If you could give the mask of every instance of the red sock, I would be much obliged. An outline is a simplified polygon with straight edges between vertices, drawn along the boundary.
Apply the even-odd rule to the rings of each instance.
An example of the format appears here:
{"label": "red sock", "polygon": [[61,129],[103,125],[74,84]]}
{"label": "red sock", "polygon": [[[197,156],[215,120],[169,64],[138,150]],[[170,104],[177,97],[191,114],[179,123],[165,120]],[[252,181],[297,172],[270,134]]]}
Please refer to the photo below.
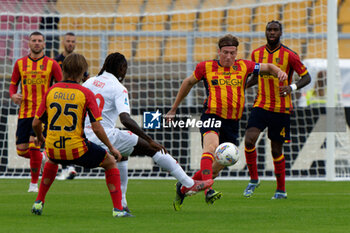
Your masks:
{"label": "red sock", "polygon": [[113,168],[105,171],[105,175],[106,183],[110,193],[112,200],[114,208],[121,210],[123,209],[121,201],[122,199],[121,185],[120,178],[120,173],[118,169],[117,168]]}
{"label": "red sock", "polygon": [[202,178],[201,170],[199,170],[193,175],[192,179],[195,180],[201,180]]}
{"label": "red sock", "polygon": [[31,183],[38,183],[38,181],[40,173],[42,161],[42,155],[39,148],[36,148],[30,147],[29,154],[30,152],[30,163],[31,179]]}
{"label": "red sock", "polygon": [[277,184],[277,190],[285,192],[285,159],[283,154],[277,158],[273,158],[274,165],[275,169],[275,173]]}
{"label": "red sock", "polygon": [[213,155],[210,153],[203,153],[202,155],[200,167],[201,167],[201,172],[202,180],[205,180],[212,179],[212,166],[214,159]]}
{"label": "red sock", "polygon": [[36,199],[36,200],[40,200],[43,202],[45,201],[45,197],[51,185],[55,179],[58,170],[58,166],[59,165],[46,162],[44,166],[44,169],[40,185],[38,195]]}
{"label": "red sock", "polygon": [[246,161],[249,171],[251,181],[252,180],[258,180],[257,160],[257,154],[255,146],[254,148],[250,149],[245,148],[245,153]]}

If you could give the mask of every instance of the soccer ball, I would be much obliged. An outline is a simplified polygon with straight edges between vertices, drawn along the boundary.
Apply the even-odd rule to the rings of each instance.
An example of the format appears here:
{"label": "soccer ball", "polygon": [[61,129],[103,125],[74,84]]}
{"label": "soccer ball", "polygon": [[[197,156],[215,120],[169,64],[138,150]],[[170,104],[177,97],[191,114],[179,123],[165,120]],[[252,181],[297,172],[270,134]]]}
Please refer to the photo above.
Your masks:
{"label": "soccer ball", "polygon": [[235,164],[239,159],[239,152],[237,146],[232,143],[226,142],[227,143],[223,143],[218,146],[215,152],[215,157],[218,163],[225,166],[231,166]]}

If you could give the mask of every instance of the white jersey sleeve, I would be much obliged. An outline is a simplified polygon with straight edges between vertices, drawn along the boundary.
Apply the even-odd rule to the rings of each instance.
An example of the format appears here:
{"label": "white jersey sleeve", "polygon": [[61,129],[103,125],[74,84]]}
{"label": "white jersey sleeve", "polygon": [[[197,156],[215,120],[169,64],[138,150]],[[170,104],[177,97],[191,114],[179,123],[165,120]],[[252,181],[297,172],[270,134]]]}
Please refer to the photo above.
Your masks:
{"label": "white jersey sleeve", "polygon": [[[130,114],[130,108],[129,103],[128,92],[126,88],[121,84],[115,76],[107,72],[102,73],[104,74],[88,79],[83,85],[92,91],[95,95],[97,102],[102,113],[102,121],[100,121],[105,130],[107,130],[110,128],[114,128],[120,113],[125,112]],[[85,123],[85,127],[89,127],[90,123],[86,119]]]}

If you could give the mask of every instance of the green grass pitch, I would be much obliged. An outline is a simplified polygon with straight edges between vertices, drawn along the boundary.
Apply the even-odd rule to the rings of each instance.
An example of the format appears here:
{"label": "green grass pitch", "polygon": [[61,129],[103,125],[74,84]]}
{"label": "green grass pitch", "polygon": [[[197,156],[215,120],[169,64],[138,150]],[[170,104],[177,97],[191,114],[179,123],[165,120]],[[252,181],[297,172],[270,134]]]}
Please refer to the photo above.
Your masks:
{"label": "green grass pitch", "polygon": [[103,233],[107,232],[134,233],[161,233],[169,233],[174,232],[189,233],[256,232],[303,232],[307,233],[314,232],[321,233],[350,232],[350,182],[298,181],[287,181],[288,200],[271,200],[275,187],[275,181],[262,181],[254,196],[248,199],[241,195],[248,181],[238,181],[216,180],[214,188],[223,192],[223,197],[213,205],[209,206],[205,203],[203,192],[185,199],[183,209],[176,213],[171,206],[175,194],[174,188],[175,180],[129,180],[127,197],[129,206],[136,218],[112,218],[112,203],[104,180],[86,180],[78,179],[70,181],[55,181],[46,198],[43,215],[39,216],[31,214],[30,210],[37,194],[27,192],[29,179],[0,179],[0,233],[32,232],[59,233],[79,232],[84,233],[90,232]]}

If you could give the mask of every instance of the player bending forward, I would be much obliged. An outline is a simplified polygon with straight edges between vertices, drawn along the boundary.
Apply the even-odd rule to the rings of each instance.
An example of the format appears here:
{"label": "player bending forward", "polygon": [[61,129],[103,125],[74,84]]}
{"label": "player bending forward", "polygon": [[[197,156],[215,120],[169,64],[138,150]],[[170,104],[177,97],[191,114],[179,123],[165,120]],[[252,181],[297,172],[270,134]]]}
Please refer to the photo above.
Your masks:
{"label": "player bending forward", "polygon": [[[124,79],[128,68],[127,61],[123,55],[119,53],[112,53],[106,58],[103,66],[98,75],[98,76],[88,79],[83,85],[92,91],[99,103],[99,107],[102,112],[103,119],[101,123],[113,145],[120,151],[123,157],[139,155],[145,155],[149,156],[161,167],[169,171],[183,186],[181,192],[184,194],[191,192],[197,192],[209,188],[213,183],[212,179],[204,181],[200,180],[195,181],[187,175],[178,163],[171,155],[167,153],[165,148],[156,142],[142,130],[134,120],[130,116],[130,111],[128,95],[128,91],[121,83]],[[85,134],[89,140],[105,148],[106,147],[96,136],[93,132],[91,123],[86,118],[85,125]],[[123,197],[123,209],[128,210],[125,196],[127,187],[127,165],[125,169],[121,169],[121,177]],[[115,123],[119,115],[121,123],[130,131],[115,129]]]}
{"label": "player bending forward", "polygon": [[[115,159],[112,154],[120,160],[121,156],[120,152],[112,145],[100,123],[101,117],[94,95],[91,91],[79,84],[88,65],[85,59],[82,55],[73,53],[67,56],[63,63],[63,74],[64,78],[63,82],[58,83],[51,87],[46,94],[35,116],[33,123],[33,129],[37,137],[35,140],[36,145],[40,145],[45,141],[45,148],[49,160],[45,164],[41,182],[36,200],[32,208],[32,214],[41,215],[45,201],[45,197],[56,176],[59,164],[65,165],[70,164],[75,164],[88,168],[103,167],[105,170],[105,175],[106,183],[110,193],[114,207],[112,214],[115,217],[128,217],[132,215],[122,210],[120,183],[120,176]],[[84,136],[84,121],[87,114],[90,116],[91,126],[94,132],[97,136],[107,147],[111,154],[101,147],[87,140]],[[46,121],[48,126],[46,140],[42,135],[42,123]]]}

